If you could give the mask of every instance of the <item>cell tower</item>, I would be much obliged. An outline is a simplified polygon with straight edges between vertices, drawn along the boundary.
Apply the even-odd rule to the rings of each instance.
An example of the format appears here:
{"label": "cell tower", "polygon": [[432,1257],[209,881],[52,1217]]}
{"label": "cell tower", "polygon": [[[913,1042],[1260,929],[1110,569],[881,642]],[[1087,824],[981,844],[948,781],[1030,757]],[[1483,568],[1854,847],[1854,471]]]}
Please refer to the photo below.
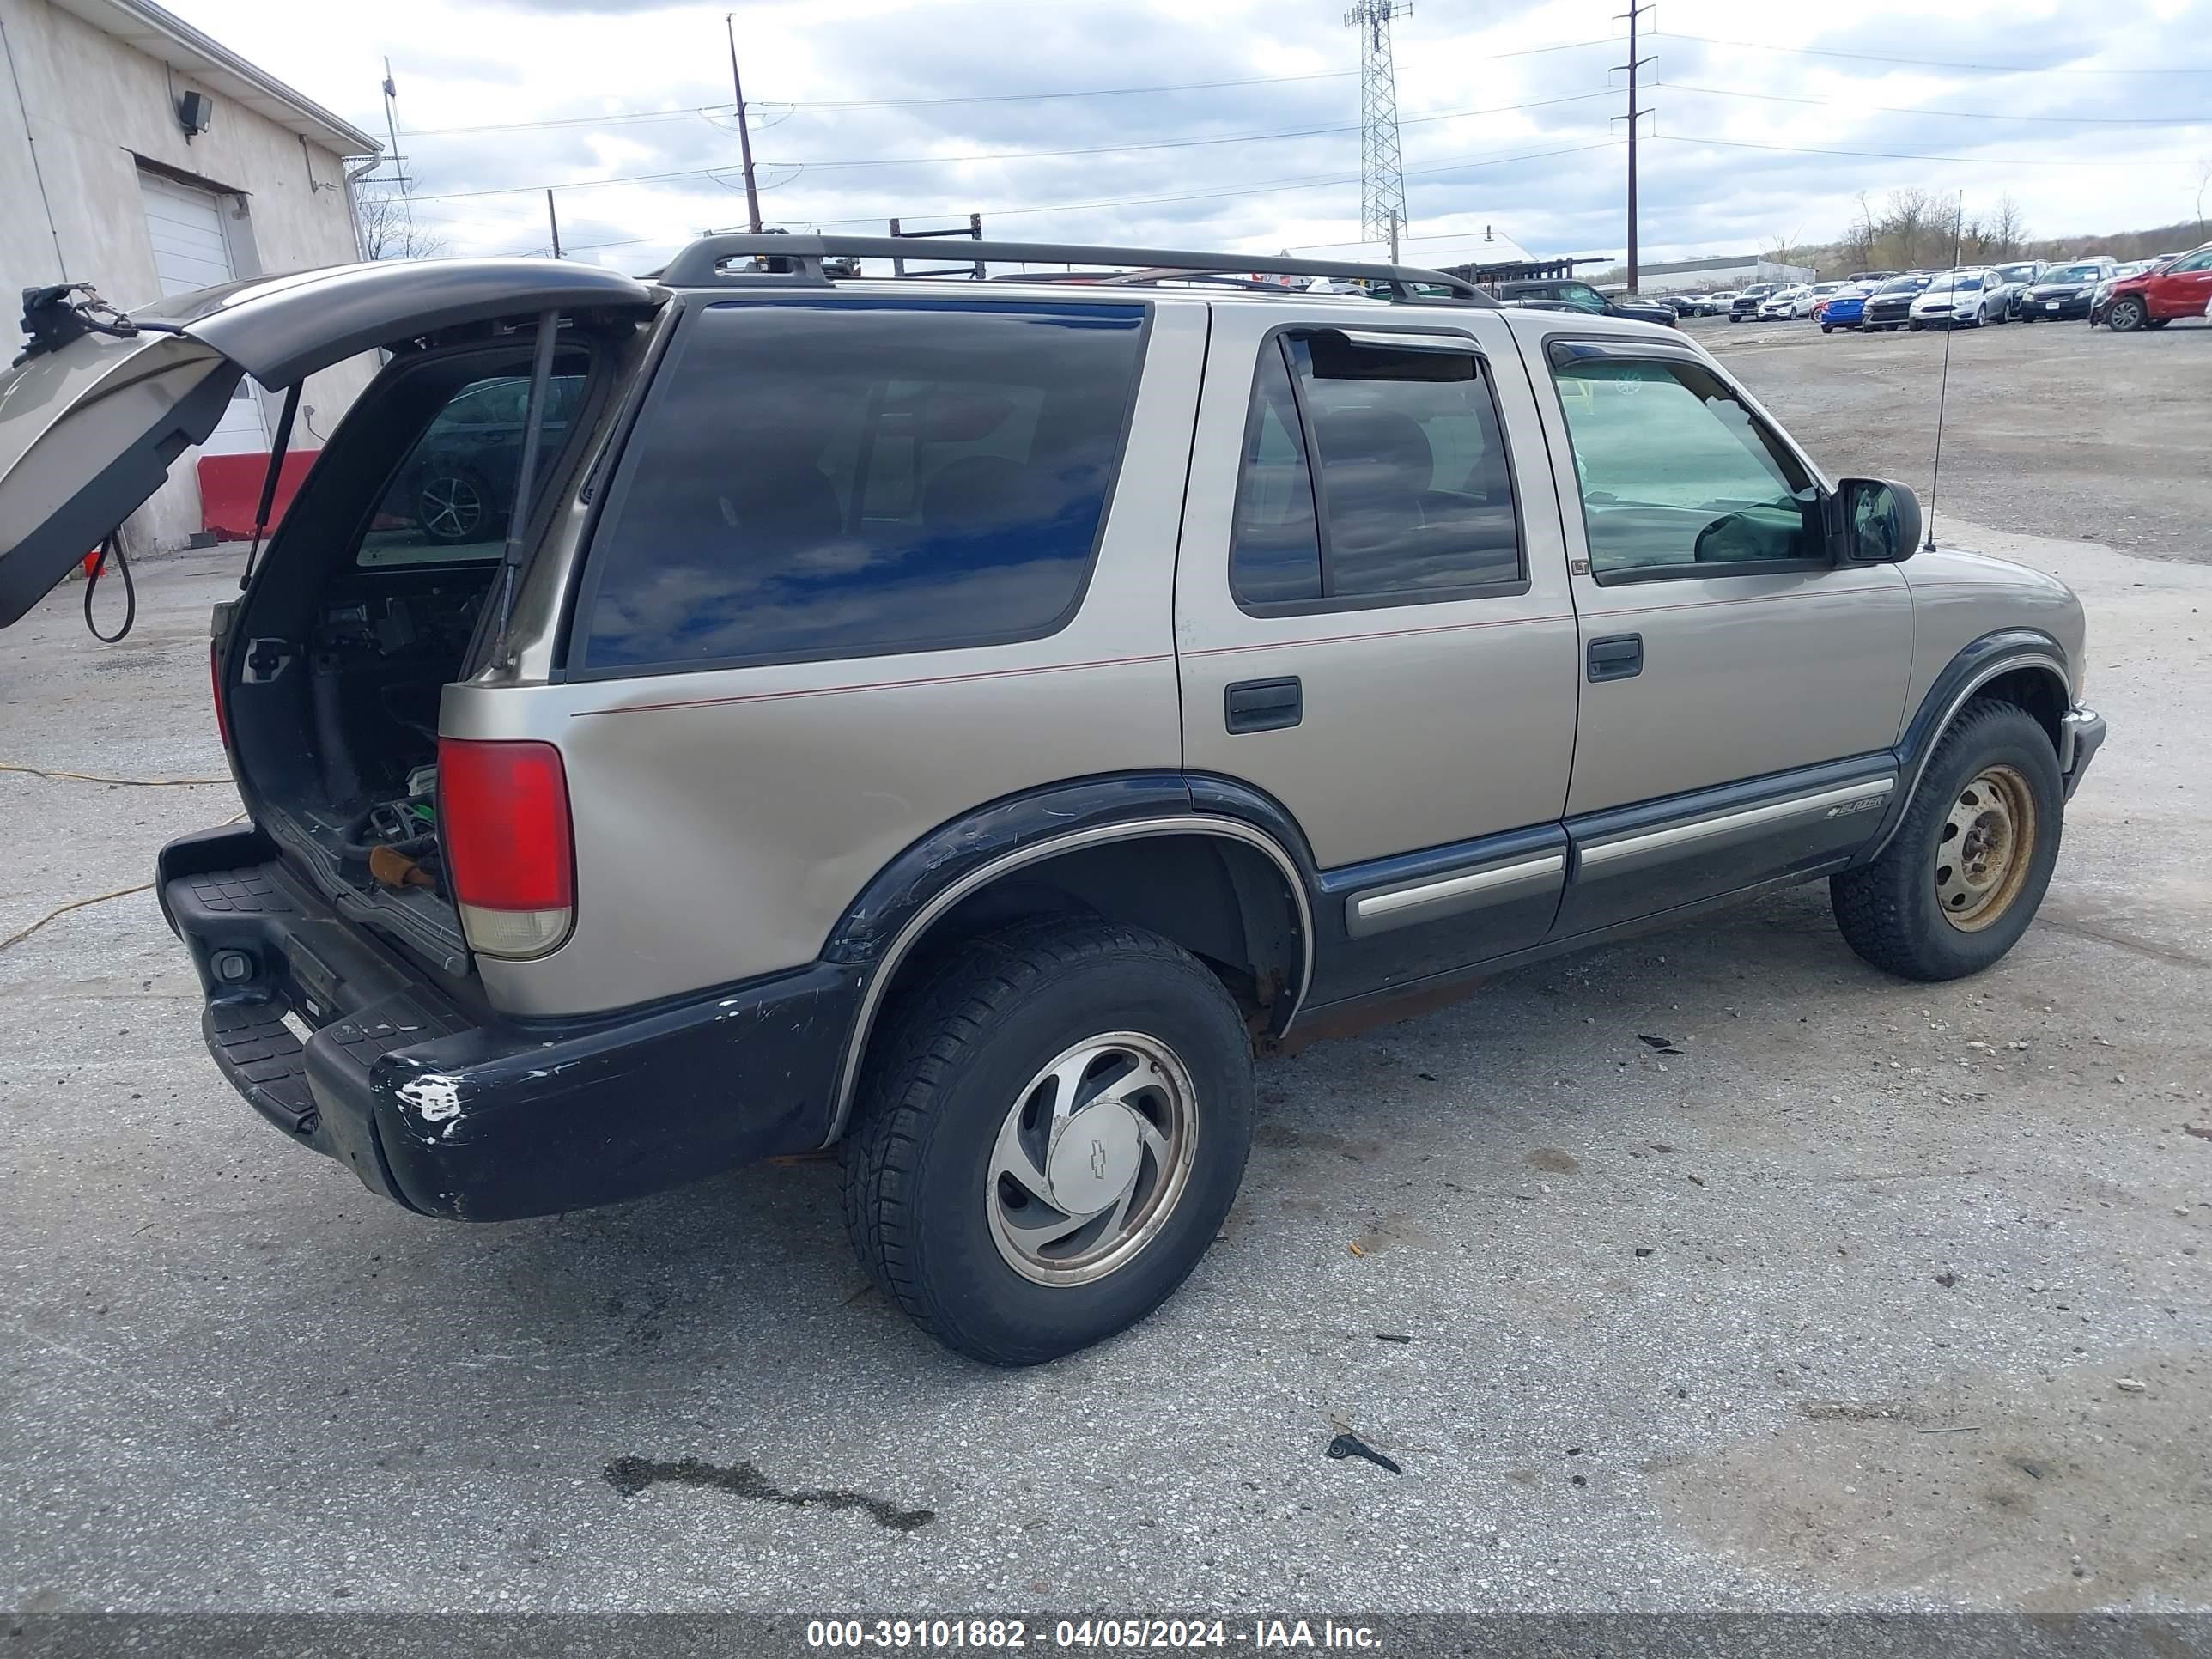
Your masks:
{"label": "cell tower", "polygon": [[1357,0],[1345,15],[1346,26],[1359,31],[1362,52],[1362,235],[1387,244],[1392,264],[1397,261],[1400,239],[1408,226],[1390,33],[1391,19],[1411,14],[1410,0]]}

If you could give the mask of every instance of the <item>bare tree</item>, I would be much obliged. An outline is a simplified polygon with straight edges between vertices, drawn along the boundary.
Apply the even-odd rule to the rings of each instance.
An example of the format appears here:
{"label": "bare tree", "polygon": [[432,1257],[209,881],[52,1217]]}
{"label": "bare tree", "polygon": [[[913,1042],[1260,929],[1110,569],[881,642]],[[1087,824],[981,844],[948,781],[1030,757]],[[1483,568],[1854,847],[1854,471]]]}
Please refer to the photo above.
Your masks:
{"label": "bare tree", "polygon": [[1839,246],[1845,264],[1853,270],[1864,270],[1874,266],[1877,233],[1868,195],[1863,191],[1857,194],[1857,215]]}
{"label": "bare tree", "polygon": [[2021,252],[2026,240],[2024,222],[2018,205],[2008,192],[2000,196],[1984,231],[1990,245],[1987,251],[1990,257],[2002,260],[2013,258]]}
{"label": "bare tree", "polygon": [[355,186],[355,204],[362,252],[369,261],[433,257],[446,252],[446,239],[418,225],[408,200],[389,184],[368,181]]}
{"label": "bare tree", "polygon": [[1919,269],[1928,264],[1929,252],[1936,236],[1938,220],[1935,204],[1926,191],[1914,185],[1891,191],[1887,202],[1882,225],[1883,236],[1897,265],[1905,269]]}

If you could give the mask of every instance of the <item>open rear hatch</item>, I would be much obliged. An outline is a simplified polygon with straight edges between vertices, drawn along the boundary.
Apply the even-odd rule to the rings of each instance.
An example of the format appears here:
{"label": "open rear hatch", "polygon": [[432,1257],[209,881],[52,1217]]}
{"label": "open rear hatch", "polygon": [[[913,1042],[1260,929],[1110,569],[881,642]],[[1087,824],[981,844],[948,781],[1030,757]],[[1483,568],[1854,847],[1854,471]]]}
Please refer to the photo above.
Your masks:
{"label": "open rear hatch", "polygon": [[651,310],[662,296],[632,278],[593,267],[543,260],[497,258],[392,262],[321,269],[279,277],[247,279],[168,298],[122,319],[88,313],[79,296],[64,295],[27,320],[27,350],[0,378],[0,628],[14,623],[153,493],[183,453],[213,432],[242,374],[276,391],[367,349],[501,317],[612,307]]}
{"label": "open rear hatch", "polygon": [[[436,859],[434,760],[440,690],[462,674],[502,554],[519,546],[511,487],[503,501],[485,465],[462,465],[442,440],[443,473],[407,472],[439,414],[458,400],[490,405],[544,316],[560,317],[557,372],[572,395],[606,354],[598,344],[654,310],[666,294],[600,269],[535,259],[424,260],[342,267],[209,288],[123,318],[82,291],[46,292],[25,317],[29,346],[0,379],[0,627],[15,623],[160,486],[171,466],[212,431],[244,374],[276,391],[359,352],[384,346],[395,353],[303,483],[245,599],[216,611],[216,684],[229,758],[257,826],[350,920],[378,926],[449,977],[467,972],[467,950]],[[471,481],[479,495],[476,530],[422,517],[416,548],[392,529],[391,501],[448,492],[455,479]],[[577,437],[586,410],[574,398],[538,418]],[[504,426],[478,426],[474,438],[496,447],[524,426],[519,409]]]}

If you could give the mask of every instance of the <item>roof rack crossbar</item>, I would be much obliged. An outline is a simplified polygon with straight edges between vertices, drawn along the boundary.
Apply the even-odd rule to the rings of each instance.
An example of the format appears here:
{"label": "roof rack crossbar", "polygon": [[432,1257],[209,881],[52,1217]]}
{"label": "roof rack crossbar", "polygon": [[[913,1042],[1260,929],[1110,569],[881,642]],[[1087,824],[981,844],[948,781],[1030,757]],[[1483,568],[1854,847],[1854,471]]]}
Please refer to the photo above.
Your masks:
{"label": "roof rack crossbar", "polygon": [[[1125,273],[1132,267],[1182,272],[1315,276],[1362,281],[1379,286],[1394,300],[1415,303],[1440,297],[1420,290],[1442,290],[1451,303],[1495,306],[1493,298],[1462,277],[1428,269],[1400,265],[1245,254],[963,239],[959,252],[975,257],[979,270],[986,262],[1109,267]],[[904,237],[733,233],[701,237],[677,253],[659,276],[670,286],[702,286],[733,279],[720,267],[732,259],[758,257],[785,262],[798,280],[812,283],[828,280],[822,262],[834,258],[906,259],[918,256],[944,258],[945,244],[943,240]]]}

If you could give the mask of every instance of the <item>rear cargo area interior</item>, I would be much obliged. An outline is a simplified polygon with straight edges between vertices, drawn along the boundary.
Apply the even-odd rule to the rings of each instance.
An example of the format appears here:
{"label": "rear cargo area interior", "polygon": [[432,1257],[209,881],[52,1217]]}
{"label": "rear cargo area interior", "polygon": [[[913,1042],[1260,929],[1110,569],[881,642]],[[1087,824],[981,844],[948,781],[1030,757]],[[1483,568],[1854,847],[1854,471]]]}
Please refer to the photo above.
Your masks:
{"label": "rear cargo area interior", "polygon": [[[263,555],[263,570],[231,621],[225,701],[240,769],[260,824],[327,887],[335,882],[389,910],[403,934],[458,955],[465,948],[438,853],[435,769],[441,688],[463,676],[476,656],[519,483],[531,362],[528,340],[515,344],[433,348],[398,356],[346,415]],[[588,349],[563,344],[542,415],[538,496],[561,472],[591,362]]]}

